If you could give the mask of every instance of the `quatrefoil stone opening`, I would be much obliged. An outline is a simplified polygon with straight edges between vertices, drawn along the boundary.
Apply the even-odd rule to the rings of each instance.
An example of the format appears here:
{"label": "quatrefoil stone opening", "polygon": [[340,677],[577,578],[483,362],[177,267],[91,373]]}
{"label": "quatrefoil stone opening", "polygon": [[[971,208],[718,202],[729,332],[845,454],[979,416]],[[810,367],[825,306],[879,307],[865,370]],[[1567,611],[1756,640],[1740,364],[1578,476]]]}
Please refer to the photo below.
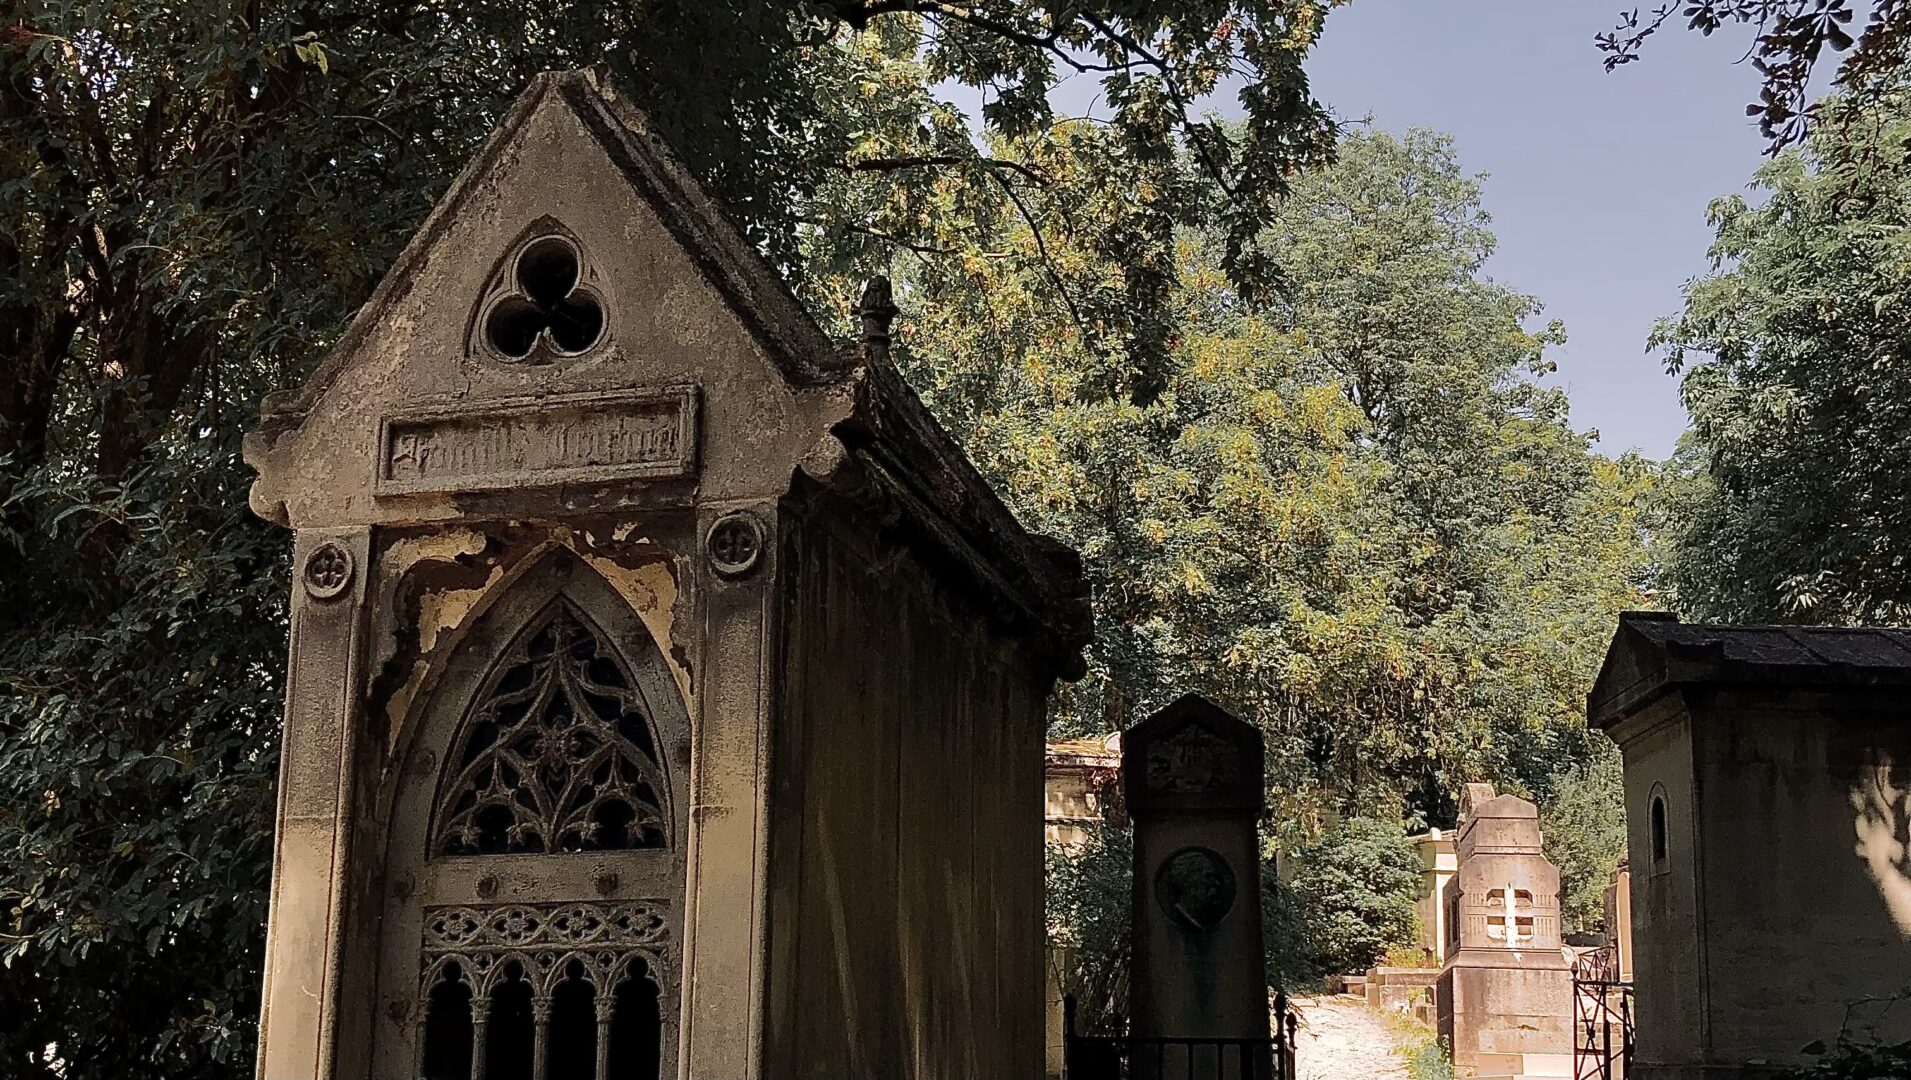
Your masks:
{"label": "quatrefoil stone opening", "polygon": [[726,515],[713,525],[706,538],[706,549],[713,566],[721,575],[733,577],[746,573],[756,565],[762,552],[764,540],[762,527],[751,514],[739,512]]}
{"label": "quatrefoil stone opening", "polygon": [[511,266],[511,290],[494,302],[483,321],[486,341],[499,357],[512,362],[542,362],[556,356],[573,356],[587,351],[601,339],[605,325],[605,312],[595,293],[581,283],[581,261],[577,247],[566,237],[554,235],[540,238],[526,245]]}
{"label": "quatrefoil stone opening", "polygon": [[350,554],[336,543],[326,542],[314,550],[307,559],[304,570],[304,583],[309,595],[318,600],[329,600],[340,596],[351,583],[354,569]]}

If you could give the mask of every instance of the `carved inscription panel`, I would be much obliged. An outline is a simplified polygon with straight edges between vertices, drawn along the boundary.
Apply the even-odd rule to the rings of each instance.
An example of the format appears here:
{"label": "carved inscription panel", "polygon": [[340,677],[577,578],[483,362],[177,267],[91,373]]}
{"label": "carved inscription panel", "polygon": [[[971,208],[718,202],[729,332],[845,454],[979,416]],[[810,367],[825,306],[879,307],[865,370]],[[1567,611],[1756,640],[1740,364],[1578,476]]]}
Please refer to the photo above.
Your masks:
{"label": "carved inscription panel", "polygon": [[686,476],[694,469],[696,440],[696,397],[694,388],[681,388],[527,398],[445,406],[386,418],[380,429],[378,494],[473,491]]}

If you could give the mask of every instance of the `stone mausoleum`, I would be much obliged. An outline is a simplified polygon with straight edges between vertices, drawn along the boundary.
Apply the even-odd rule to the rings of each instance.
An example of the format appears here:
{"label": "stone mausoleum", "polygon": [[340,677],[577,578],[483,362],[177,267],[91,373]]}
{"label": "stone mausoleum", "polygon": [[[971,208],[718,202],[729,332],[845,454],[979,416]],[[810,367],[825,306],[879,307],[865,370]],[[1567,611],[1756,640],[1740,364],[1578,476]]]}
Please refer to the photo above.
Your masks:
{"label": "stone mausoleum", "polygon": [[1588,700],[1589,720],[1618,743],[1624,757],[1632,968],[1637,991],[1637,1080],[1749,1080],[1807,1064],[1844,1029],[1895,1043],[1911,1037],[1911,1011],[1901,999],[1911,967],[1911,633],[1905,630],[1692,625],[1666,613],[1626,613]]}
{"label": "stone mausoleum", "polygon": [[861,300],[862,340],[830,340],[626,103],[591,75],[537,78],[429,218],[335,350],[303,387],[270,401],[248,443],[255,512],[294,531],[290,664],[259,1068],[267,1080],[963,1077],[1036,1077],[1043,1066],[1042,741],[1049,690],[1080,672],[1088,609],[1074,553],[1023,530],[897,374],[888,357],[891,299],[880,281]]}

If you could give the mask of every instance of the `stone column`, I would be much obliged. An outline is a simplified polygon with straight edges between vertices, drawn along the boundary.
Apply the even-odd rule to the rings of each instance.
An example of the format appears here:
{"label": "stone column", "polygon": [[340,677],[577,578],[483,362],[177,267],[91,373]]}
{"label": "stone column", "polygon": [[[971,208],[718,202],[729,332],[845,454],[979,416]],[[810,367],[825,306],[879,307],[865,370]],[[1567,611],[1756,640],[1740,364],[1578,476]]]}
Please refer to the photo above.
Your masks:
{"label": "stone column", "polygon": [[769,584],[778,580],[774,506],[706,506],[699,532],[711,545],[715,522],[733,510],[749,510],[764,531],[755,538],[759,563],[747,577],[727,581],[705,562],[698,588],[702,591],[701,657],[722,659],[702,667],[702,687],[692,719],[691,813],[685,923],[682,1050],[689,1078],[749,1078],[761,1075],[765,875],[768,835],[764,827],[769,720],[780,646],[774,610],[781,597]]}
{"label": "stone column", "polygon": [[359,693],[370,529],[301,530],[296,537],[285,717],[257,1068],[261,1080],[301,1080],[333,1076],[341,1008],[339,988],[345,940],[347,873],[354,793],[352,764],[361,723]]}
{"label": "stone column", "polygon": [[[1142,1039],[1197,1036],[1266,1039],[1270,1033],[1260,892],[1260,856],[1257,822],[1264,808],[1262,739],[1258,731],[1200,696],[1188,695],[1126,732],[1123,739],[1123,785],[1134,830],[1132,1035]],[[1207,1080],[1242,1076],[1238,1055],[1189,1054],[1181,1047],[1159,1056],[1145,1046],[1137,1054],[1129,1075],[1150,1080]],[[1255,1074],[1272,1075],[1268,1054],[1254,1054]]]}
{"label": "stone column", "polygon": [[1631,910],[1631,877],[1628,856],[1622,855],[1605,894],[1604,903],[1606,921],[1615,961],[1616,978],[1622,981],[1631,981],[1633,973]]}

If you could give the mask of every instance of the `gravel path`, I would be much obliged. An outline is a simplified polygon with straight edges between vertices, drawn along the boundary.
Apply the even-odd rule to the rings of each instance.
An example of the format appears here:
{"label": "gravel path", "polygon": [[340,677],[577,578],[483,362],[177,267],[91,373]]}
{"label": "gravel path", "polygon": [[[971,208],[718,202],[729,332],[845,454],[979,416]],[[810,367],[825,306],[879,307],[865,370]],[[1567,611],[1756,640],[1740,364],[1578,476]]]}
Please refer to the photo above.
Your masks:
{"label": "gravel path", "polygon": [[1344,997],[1295,998],[1300,1020],[1296,1042],[1296,1062],[1300,1080],[1407,1080],[1408,1075],[1402,1058],[1394,1052],[1396,1043],[1380,1015],[1356,999]]}

